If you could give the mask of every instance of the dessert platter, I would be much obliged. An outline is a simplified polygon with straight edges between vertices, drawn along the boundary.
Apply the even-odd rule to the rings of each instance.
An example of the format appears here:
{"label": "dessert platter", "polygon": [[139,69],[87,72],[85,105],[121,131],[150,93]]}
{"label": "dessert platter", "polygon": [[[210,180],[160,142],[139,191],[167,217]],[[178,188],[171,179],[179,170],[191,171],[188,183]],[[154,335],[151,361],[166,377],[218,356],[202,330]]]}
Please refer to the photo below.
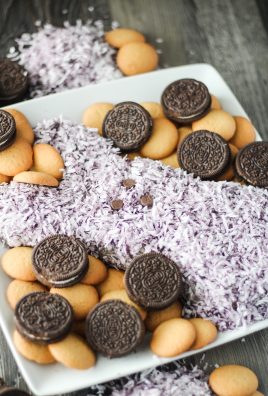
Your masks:
{"label": "dessert platter", "polygon": [[[16,362],[29,387],[37,395],[43,396],[73,391],[147,369],[218,346],[268,327],[267,277],[265,267],[268,258],[267,239],[267,208],[268,196],[265,175],[248,170],[253,162],[257,169],[267,166],[266,147],[249,123],[247,115],[230,89],[216,70],[209,64],[195,64],[167,69],[76,89],[18,103],[4,113],[9,123],[8,147],[0,154],[0,172],[7,176],[0,188],[0,229],[2,265],[0,280],[0,324]],[[19,134],[22,123],[21,112],[34,128],[35,145],[31,135],[17,137],[14,144],[14,129],[8,115],[14,116]],[[238,122],[244,122],[252,139],[246,150],[236,134]],[[25,153],[21,161],[15,163],[1,160],[8,150]],[[190,105],[179,112],[174,109],[174,90],[181,93],[177,103],[189,100]],[[34,163],[27,164],[28,151],[33,149]],[[92,108],[99,103],[107,104],[95,110],[95,124],[92,117]],[[126,126],[132,131],[129,138],[120,132]],[[104,109],[106,113],[101,125],[97,124]],[[21,260],[23,266],[14,265],[15,260]],[[185,137],[180,142],[177,130]],[[50,171],[56,162],[57,173]],[[206,340],[200,335],[205,327]],[[83,340],[75,334],[85,333]],[[76,359],[75,348],[81,353]]]}

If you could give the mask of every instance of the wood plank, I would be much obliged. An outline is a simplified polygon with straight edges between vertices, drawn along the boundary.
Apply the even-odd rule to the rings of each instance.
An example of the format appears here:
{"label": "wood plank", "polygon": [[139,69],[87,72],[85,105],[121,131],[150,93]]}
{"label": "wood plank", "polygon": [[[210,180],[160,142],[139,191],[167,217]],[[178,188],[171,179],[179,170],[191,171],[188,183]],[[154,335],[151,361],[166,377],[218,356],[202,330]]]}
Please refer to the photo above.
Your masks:
{"label": "wood plank", "polygon": [[150,42],[154,45],[156,37],[161,37],[165,40],[161,46],[163,50],[161,58],[161,64],[170,66],[191,63],[204,62],[211,63],[224,77],[247,112],[262,136],[268,138],[267,120],[268,116],[268,104],[267,75],[268,53],[267,49],[268,39],[258,9],[254,0],[216,0],[212,2],[208,0],[190,0],[186,2],[182,0],[166,0],[164,6],[162,0],[134,0],[130,3],[123,0],[109,0],[113,19],[118,20],[122,26],[129,26],[144,32]]}
{"label": "wood plank", "polygon": [[[160,0],[135,0],[130,2],[118,0],[110,0],[110,5],[112,18],[120,23],[121,27],[128,27],[136,29],[144,33],[148,42],[156,46],[160,50],[164,48],[164,52],[160,57],[160,65],[165,67],[189,63],[187,53],[185,49],[183,33],[183,26],[182,21],[183,17],[182,13],[184,9],[182,1],[168,0],[164,2]],[[163,39],[163,44],[157,44],[156,42],[157,37]],[[191,7],[191,1],[186,3]]]}
{"label": "wood plank", "polygon": [[10,351],[4,336],[0,328],[0,375],[8,385],[18,387],[19,389],[27,391],[28,389],[26,384],[18,370],[17,366],[13,357]]}
{"label": "wood plank", "polygon": [[[90,17],[96,19],[104,17],[108,28],[111,18],[119,21],[122,26],[132,27],[145,33],[148,41],[164,52],[160,56],[161,67],[200,62],[207,62],[213,64],[226,80],[262,135],[268,139],[268,67],[268,27],[267,0],[201,0],[164,0],[109,0],[109,7],[106,0],[6,0],[1,2],[0,23],[0,56],[4,56],[9,46],[14,44],[13,38],[24,32],[35,31],[34,21],[38,20],[49,22],[60,26],[66,18],[73,24],[78,17],[84,21]],[[205,360],[212,366],[216,363],[220,364],[235,363],[247,365],[255,371],[259,378],[262,391],[268,392],[267,358],[268,354],[268,331],[266,330],[246,338],[244,342],[240,340],[207,352]],[[0,332],[0,373],[8,384],[17,386],[26,390],[26,386],[18,371],[1,331]],[[89,389],[66,395],[85,396],[89,394]],[[203,355],[199,353],[196,357],[186,360],[192,363],[198,363]],[[88,10],[89,5],[95,9],[91,14]],[[162,38],[164,43],[157,43],[156,38]],[[67,9],[67,15],[61,11]]]}
{"label": "wood plank", "polygon": [[[237,364],[246,366],[252,369],[256,374],[259,380],[259,389],[264,392],[268,390],[268,363],[267,359],[268,353],[268,333],[267,329],[236,341],[234,341],[218,348],[216,348],[206,352],[204,361],[209,364],[207,371],[210,373],[216,364],[220,365],[229,364]],[[187,363],[198,364],[204,355],[201,353],[192,358],[187,359]]]}
{"label": "wood plank", "polygon": [[268,33],[268,4],[267,0],[256,0],[256,3],[259,10],[260,16],[263,22],[264,28],[266,29],[267,35]]}
{"label": "wood plank", "polygon": [[[106,0],[62,0],[58,1],[50,0],[7,0],[0,5],[0,57],[5,57],[9,47],[14,45],[14,37],[18,37],[25,32],[32,32],[36,31],[35,21],[39,20],[43,23],[50,23],[56,26],[62,26],[63,22],[67,20],[73,25],[78,18],[84,22],[90,19],[105,19],[107,27],[110,26],[110,21],[109,10]],[[93,11],[89,11],[88,7],[93,7]]]}

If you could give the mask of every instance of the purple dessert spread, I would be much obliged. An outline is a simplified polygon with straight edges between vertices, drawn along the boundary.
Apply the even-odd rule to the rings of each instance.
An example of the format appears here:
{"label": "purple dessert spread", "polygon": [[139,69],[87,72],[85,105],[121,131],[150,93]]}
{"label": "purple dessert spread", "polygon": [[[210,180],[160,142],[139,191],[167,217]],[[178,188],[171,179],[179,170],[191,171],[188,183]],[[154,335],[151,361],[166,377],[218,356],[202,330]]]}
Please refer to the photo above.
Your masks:
{"label": "purple dessert spread", "polygon": [[[185,317],[200,316],[212,320],[221,331],[245,325],[268,318],[268,191],[231,182],[201,181],[179,169],[175,170],[156,161],[140,158],[130,161],[118,155],[118,150],[112,147],[111,142],[99,136],[95,130],[60,119],[44,121],[35,128],[37,142],[50,143],[60,151],[66,166],[64,177],[57,189],[13,182],[0,186],[0,238],[10,246],[26,245],[32,247],[45,237],[58,233],[76,236],[86,243],[89,252],[99,255],[109,264],[122,269],[126,268],[132,258],[139,254],[154,251],[165,254],[179,265],[186,285]],[[140,202],[140,197],[149,193],[153,199],[153,206],[143,206]],[[123,206],[118,210],[112,209],[111,202],[116,199],[123,200]],[[124,187],[122,183],[125,179],[135,179],[135,185],[131,188]]]}

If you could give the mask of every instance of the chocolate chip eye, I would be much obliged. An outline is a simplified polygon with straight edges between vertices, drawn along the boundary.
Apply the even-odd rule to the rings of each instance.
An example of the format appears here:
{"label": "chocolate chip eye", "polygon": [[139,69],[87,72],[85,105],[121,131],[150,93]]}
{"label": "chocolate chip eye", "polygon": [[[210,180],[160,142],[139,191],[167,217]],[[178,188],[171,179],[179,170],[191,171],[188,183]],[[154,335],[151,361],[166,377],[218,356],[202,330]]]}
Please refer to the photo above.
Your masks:
{"label": "chocolate chip eye", "polygon": [[134,179],[130,179],[130,178],[128,179],[124,179],[122,182],[123,187],[127,188],[125,189],[130,189],[136,185],[136,183]]}
{"label": "chocolate chip eye", "polygon": [[123,206],[124,204],[122,200],[120,199],[115,199],[117,200],[113,200],[111,203],[111,205],[112,209],[116,210],[120,210]]}
{"label": "chocolate chip eye", "polygon": [[149,193],[145,194],[140,197],[140,201],[141,205],[146,207],[146,206],[150,208],[153,206],[153,198]]}

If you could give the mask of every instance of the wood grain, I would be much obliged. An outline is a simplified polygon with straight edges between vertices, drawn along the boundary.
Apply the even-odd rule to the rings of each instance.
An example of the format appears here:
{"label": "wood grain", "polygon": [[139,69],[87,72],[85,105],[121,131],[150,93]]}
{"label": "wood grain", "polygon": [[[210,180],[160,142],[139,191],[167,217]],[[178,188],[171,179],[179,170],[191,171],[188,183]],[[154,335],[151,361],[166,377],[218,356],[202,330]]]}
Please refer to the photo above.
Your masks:
{"label": "wood grain", "polygon": [[[123,25],[132,27],[144,32],[151,43],[155,45],[155,37],[161,37],[164,41],[162,45],[158,45],[163,51],[161,58],[161,66],[172,66],[190,63],[206,62],[212,64],[222,75],[230,86],[262,136],[268,138],[268,130],[267,126],[268,116],[268,35],[263,23],[255,0],[205,0],[199,1],[190,0],[186,1],[166,0],[163,5],[163,0],[137,0],[129,2],[120,0],[110,0],[111,16]],[[257,2],[267,10],[267,4],[266,0]],[[268,17],[266,12],[266,21],[268,24]]]}
{"label": "wood grain", "polygon": [[[107,29],[112,20],[117,20],[122,26],[135,28],[143,32],[149,41],[161,51],[160,62],[162,67],[201,62],[207,62],[216,67],[230,86],[249,115],[262,136],[268,140],[268,0],[164,0],[59,0],[0,0],[0,56],[4,56],[8,48],[14,44],[14,38],[24,32],[30,32],[36,29],[34,22],[38,20],[61,26],[65,19],[73,23],[78,19],[105,19]],[[260,379],[260,389],[268,394],[268,329],[248,337],[207,352],[205,359],[209,364],[209,370],[216,364],[238,363],[252,368]],[[26,390],[27,388],[17,369],[16,365],[0,330],[0,375],[10,384]],[[94,393],[90,390],[85,390],[66,395],[85,396]],[[187,361],[196,364],[203,356],[199,354]],[[156,38],[162,38],[164,43],[157,43]],[[89,6],[95,7],[93,13],[88,10]]]}
{"label": "wood grain", "polygon": [[[35,22],[40,20],[42,24],[46,23],[50,23],[56,26],[62,26],[64,21],[68,20],[73,25],[78,18],[84,21],[91,19],[101,19],[106,21],[110,27],[110,19],[109,8],[106,0],[20,0],[0,0],[0,57],[4,57],[9,47],[14,45],[14,38],[19,37],[22,33],[29,32],[33,32],[37,30]],[[93,7],[93,11],[89,12],[89,7]]]}

